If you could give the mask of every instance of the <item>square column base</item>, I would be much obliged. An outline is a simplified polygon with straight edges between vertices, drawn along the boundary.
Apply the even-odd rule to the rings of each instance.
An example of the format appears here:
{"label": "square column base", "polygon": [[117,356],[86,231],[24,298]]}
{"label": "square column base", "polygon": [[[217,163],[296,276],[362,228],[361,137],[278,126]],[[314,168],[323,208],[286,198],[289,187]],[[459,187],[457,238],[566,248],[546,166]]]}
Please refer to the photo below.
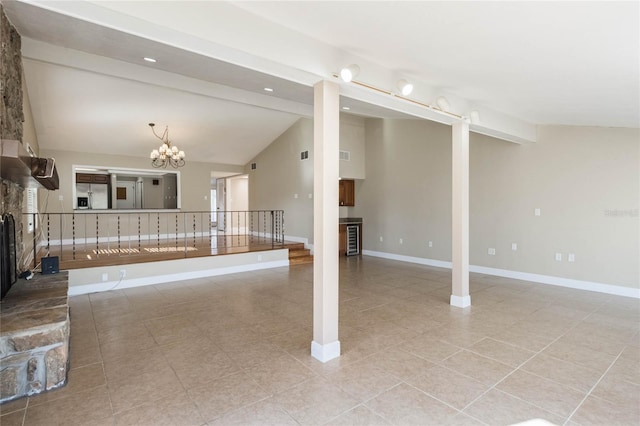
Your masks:
{"label": "square column base", "polygon": [[311,349],[311,355],[318,360],[324,363],[329,361],[340,356],[340,342],[336,341],[325,345],[322,345],[312,340]]}
{"label": "square column base", "polygon": [[461,308],[465,308],[470,306],[471,302],[470,295],[465,296],[461,297],[462,296],[451,295],[450,301],[450,305]]}

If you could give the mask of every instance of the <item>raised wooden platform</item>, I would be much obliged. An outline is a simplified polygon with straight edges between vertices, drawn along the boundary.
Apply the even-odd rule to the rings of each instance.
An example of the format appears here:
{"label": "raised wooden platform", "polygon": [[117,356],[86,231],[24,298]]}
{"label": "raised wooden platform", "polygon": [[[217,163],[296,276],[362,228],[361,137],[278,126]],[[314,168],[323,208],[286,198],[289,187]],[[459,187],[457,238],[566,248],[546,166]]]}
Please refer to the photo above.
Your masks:
{"label": "raised wooden platform", "polygon": [[199,257],[212,256],[283,249],[289,249],[291,264],[310,263],[314,260],[302,243],[287,241],[283,243],[275,243],[269,238],[244,235],[225,236],[221,235],[213,236],[209,238],[171,239],[137,241],[127,241],[92,244],[86,244],[80,241],[76,244],[58,245],[43,247],[38,251],[37,260],[38,265],[42,257],[51,256],[59,256],[60,270],[78,269],[105,266],[121,265]]}

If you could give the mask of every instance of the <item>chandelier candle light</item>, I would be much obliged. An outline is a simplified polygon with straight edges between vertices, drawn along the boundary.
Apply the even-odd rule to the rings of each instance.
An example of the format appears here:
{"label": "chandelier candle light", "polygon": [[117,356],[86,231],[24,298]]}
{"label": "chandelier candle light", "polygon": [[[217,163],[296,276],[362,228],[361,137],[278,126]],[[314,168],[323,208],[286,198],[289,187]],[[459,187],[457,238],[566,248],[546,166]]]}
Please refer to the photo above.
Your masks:
{"label": "chandelier candle light", "polygon": [[168,164],[175,168],[181,167],[185,165],[185,153],[177,148],[177,146],[172,146],[168,136],[168,126],[166,126],[162,136],[157,135],[154,128],[155,123],[149,123],[150,126],[154,135],[163,142],[159,149],[154,149],[150,155],[152,165],[157,168],[166,168]]}

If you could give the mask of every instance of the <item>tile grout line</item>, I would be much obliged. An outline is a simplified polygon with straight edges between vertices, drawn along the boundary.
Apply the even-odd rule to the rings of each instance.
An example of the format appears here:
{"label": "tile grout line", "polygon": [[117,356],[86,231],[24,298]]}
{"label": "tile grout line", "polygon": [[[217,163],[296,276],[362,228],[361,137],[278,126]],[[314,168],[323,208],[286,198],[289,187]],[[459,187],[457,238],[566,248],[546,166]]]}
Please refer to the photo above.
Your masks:
{"label": "tile grout line", "polygon": [[[533,355],[521,363],[516,367],[508,374],[492,386],[479,396],[464,407],[463,410],[465,410],[485,395],[490,391],[494,389],[501,391],[495,387],[507,379],[517,371],[521,369],[521,367],[534,358],[539,355],[545,350],[567,334],[568,332],[572,330],[578,326],[580,322],[578,322],[572,327],[563,333],[555,339],[549,343]],[[558,414],[544,408],[509,393],[505,392],[509,395],[525,402],[531,405],[553,414]]]}
{"label": "tile grout line", "polygon": [[[600,383],[618,360],[622,355],[622,353],[626,350],[629,345],[625,345],[625,347],[620,351],[616,357],[605,371],[587,393],[578,404],[578,405],[571,413],[567,419],[564,423],[564,425],[567,425],[573,416],[577,413],[580,408],[589,397],[593,391]],[[585,317],[584,319],[586,319],[597,312],[597,309]]]}
{"label": "tile grout line", "polygon": [[572,412],[567,419],[564,424],[566,426],[571,419],[582,406],[584,403],[592,393],[593,391],[603,379],[620,357],[624,351],[628,346],[627,344],[619,353],[606,370],[600,377],[595,384],[591,387],[587,393],[577,406]]}

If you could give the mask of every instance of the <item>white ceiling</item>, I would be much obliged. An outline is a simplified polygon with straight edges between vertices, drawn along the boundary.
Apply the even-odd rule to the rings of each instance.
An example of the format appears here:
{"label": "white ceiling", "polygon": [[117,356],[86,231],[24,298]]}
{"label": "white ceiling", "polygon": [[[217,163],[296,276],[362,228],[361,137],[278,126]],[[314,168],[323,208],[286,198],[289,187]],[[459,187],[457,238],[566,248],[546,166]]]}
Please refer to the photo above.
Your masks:
{"label": "white ceiling", "polygon": [[[312,115],[312,84],[338,70],[334,63],[364,62],[359,81],[374,81],[373,64],[415,82],[415,99],[432,104],[436,94],[446,94],[450,100],[462,99],[482,111],[498,111],[529,123],[631,127],[640,127],[639,2],[256,2],[228,3],[143,2],[105,3],[98,6],[75,2],[21,2],[1,0],[10,19],[22,36],[25,72],[40,145],[44,148],[102,152],[117,152],[146,157],[156,143],[146,123],[153,121],[161,128],[169,124],[171,140],[187,153],[188,159],[229,164],[245,164],[301,116]],[[162,16],[134,21],[141,32],[135,34],[99,24],[98,15],[132,10],[137,7],[150,14],[166,8],[170,20],[172,4],[180,9],[180,23],[193,22],[193,33],[209,19],[213,29],[227,25],[238,37],[215,37],[216,44],[238,50],[242,48],[249,59],[239,66],[198,51],[179,48],[182,38],[193,35],[156,23]],[[268,46],[270,39],[258,24],[239,22],[238,14],[220,15],[233,9],[248,15],[247,11],[278,25],[285,35],[298,34],[289,45]],[[342,97],[341,101],[359,115],[383,117],[407,117],[402,113]],[[333,63],[324,55],[300,48],[305,41],[316,40],[340,51]],[[55,6],[89,8],[83,20],[46,9]],[[270,73],[258,71],[265,58],[278,62],[270,69],[284,70]],[[199,33],[197,40],[205,49],[214,43]],[[142,55],[159,58],[155,65],[143,62]],[[287,78],[284,68],[290,69],[297,79]],[[263,91],[264,86],[276,89],[272,94]],[[159,43],[165,29],[167,42]]]}
{"label": "white ceiling", "polygon": [[[640,120],[640,1],[594,1],[473,2],[431,1],[332,2],[328,1],[296,2],[251,1],[236,3],[245,9],[286,27],[347,51],[390,69],[398,70],[416,82],[423,82],[471,101],[537,124],[551,124],[638,127]],[[361,78],[365,81],[367,69],[362,69]]]}

